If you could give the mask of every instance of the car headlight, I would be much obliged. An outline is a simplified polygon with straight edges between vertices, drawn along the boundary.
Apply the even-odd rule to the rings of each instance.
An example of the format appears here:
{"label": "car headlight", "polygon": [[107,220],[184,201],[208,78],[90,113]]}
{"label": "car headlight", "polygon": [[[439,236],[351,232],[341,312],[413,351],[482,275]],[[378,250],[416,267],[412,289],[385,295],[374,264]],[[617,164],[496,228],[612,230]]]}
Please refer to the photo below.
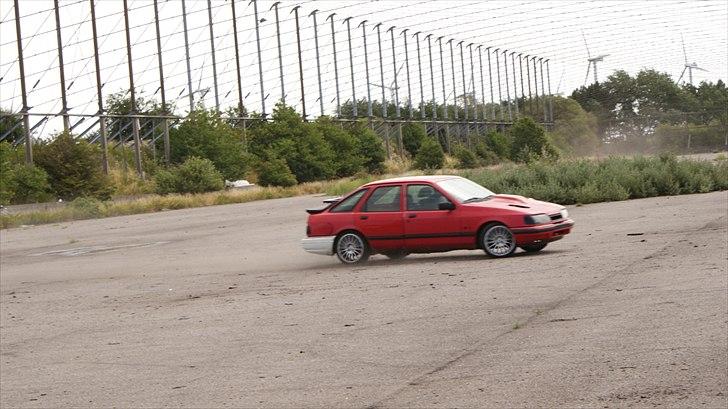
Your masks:
{"label": "car headlight", "polygon": [[550,222],[551,220],[549,216],[545,214],[539,214],[535,215],[531,215],[525,216],[525,223],[528,224],[542,224]]}
{"label": "car headlight", "polygon": [[566,209],[562,209],[560,212],[561,216],[563,219],[567,219],[569,216],[568,210]]}

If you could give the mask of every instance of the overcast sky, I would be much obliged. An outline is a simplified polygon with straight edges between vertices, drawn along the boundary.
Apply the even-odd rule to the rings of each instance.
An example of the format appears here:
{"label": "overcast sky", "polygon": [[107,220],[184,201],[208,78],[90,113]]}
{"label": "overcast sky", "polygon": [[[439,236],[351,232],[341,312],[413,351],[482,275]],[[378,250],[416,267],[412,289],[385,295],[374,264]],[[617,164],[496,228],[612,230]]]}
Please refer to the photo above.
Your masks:
{"label": "overcast sky", "polygon": [[[334,65],[329,14],[337,13],[334,18],[341,103],[352,98],[352,81],[347,32],[343,19],[351,16],[354,78],[354,90],[358,99],[367,96],[367,86],[361,22],[366,19],[367,47],[372,99],[382,99],[382,71],[385,85],[393,88],[396,59],[398,94],[402,102],[408,97],[403,28],[408,30],[409,75],[412,101],[432,100],[432,76],[436,101],[443,102],[443,75],[446,99],[453,101],[453,74],[448,39],[453,39],[455,85],[458,95],[463,94],[463,64],[466,90],[487,101],[491,99],[486,46],[550,59],[551,92],[567,94],[585,83],[588,55],[584,37],[592,57],[608,53],[597,69],[600,81],[619,68],[633,74],[644,68],[653,68],[678,78],[686,65],[680,35],[684,37],[687,60],[708,71],[693,71],[695,83],[727,78],[728,67],[728,1],[534,1],[394,0],[362,1],[322,0],[297,2],[282,1],[279,7],[286,101],[302,110],[293,7],[299,4],[306,107],[310,117],[320,115],[319,95],[312,12],[317,8],[324,113],[333,114],[336,107]],[[52,0],[21,0],[20,5],[26,76],[31,113],[58,113],[61,108],[55,20]],[[89,0],[61,0],[60,14],[69,112],[93,114],[97,109]],[[166,98],[175,104],[177,113],[183,114],[189,110],[187,70],[182,19],[182,0],[159,0],[160,25]],[[103,91],[106,95],[129,87],[122,0],[96,0]],[[138,93],[147,98],[160,99],[153,2],[145,0],[129,0],[134,79]],[[206,0],[186,0],[188,35],[193,96],[210,108],[215,106],[212,57]],[[238,104],[231,1],[212,0],[212,12],[219,101],[221,109]],[[262,111],[253,9],[247,0],[235,0],[244,102],[250,110]],[[0,107],[17,111],[21,106],[13,1],[0,0]],[[281,98],[274,11],[269,10],[273,2],[258,0],[266,112]],[[519,75],[519,60],[505,62],[499,55],[502,97],[513,94],[513,61]],[[37,129],[45,136],[63,126],[57,118]],[[423,83],[421,94],[416,42],[412,34],[419,31]],[[498,100],[496,61],[491,55],[494,100]],[[380,71],[376,24],[381,22],[382,70]],[[480,83],[480,67],[477,45],[481,45],[485,84]],[[471,80],[469,43],[473,43],[473,76]],[[426,34],[432,34],[432,71],[431,62]],[[439,44],[435,39],[442,36],[444,60],[440,60]],[[394,58],[389,27],[395,26]],[[464,41],[462,61],[457,42]],[[386,99],[394,97],[394,90],[387,90]],[[517,82],[515,91],[520,95],[522,86]],[[510,80],[506,91],[506,69]],[[591,72],[586,83],[594,81]]]}

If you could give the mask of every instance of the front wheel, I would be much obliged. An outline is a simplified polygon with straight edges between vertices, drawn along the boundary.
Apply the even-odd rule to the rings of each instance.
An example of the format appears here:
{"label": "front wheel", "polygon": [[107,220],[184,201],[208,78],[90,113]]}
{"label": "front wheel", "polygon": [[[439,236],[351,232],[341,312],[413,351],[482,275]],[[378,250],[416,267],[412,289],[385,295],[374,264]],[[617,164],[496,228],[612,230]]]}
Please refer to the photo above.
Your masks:
{"label": "front wheel", "polygon": [[335,247],[337,256],[342,263],[349,264],[354,264],[366,261],[370,255],[365,241],[361,235],[355,232],[347,232],[340,236],[337,241]]}
{"label": "front wheel", "polygon": [[540,251],[546,247],[547,243],[539,243],[537,244],[533,244],[521,246],[522,249],[527,252],[531,253]]}
{"label": "front wheel", "polygon": [[516,247],[515,239],[511,231],[506,226],[499,224],[494,224],[485,227],[480,235],[480,242],[483,249],[489,256],[498,258],[502,257],[506,257],[510,255],[515,251]]}

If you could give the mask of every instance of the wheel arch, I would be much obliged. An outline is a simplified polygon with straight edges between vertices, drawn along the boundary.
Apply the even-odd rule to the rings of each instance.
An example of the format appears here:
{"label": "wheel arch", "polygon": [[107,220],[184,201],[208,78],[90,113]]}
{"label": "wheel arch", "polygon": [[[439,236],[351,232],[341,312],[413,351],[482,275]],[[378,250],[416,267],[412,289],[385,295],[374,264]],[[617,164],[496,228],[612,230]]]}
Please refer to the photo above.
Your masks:
{"label": "wheel arch", "polygon": [[478,228],[476,232],[476,248],[484,249],[482,242],[482,235],[488,227],[495,225],[502,225],[508,227],[506,223],[505,224],[502,220],[493,219],[487,220],[482,222]]}

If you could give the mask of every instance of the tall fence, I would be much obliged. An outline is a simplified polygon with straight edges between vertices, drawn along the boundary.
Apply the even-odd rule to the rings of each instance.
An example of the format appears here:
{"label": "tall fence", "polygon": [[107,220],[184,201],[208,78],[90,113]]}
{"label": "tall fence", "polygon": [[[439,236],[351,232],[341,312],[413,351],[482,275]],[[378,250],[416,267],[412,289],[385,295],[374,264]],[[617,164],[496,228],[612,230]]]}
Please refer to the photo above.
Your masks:
{"label": "tall fence", "polygon": [[[308,2],[290,7],[280,2],[256,0],[189,0],[101,2],[97,0],[25,2],[3,2],[6,18],[2,22],[0,97],[3,120],[10,123],[0,140],[14,136],[14,142],[25,146],[26,160],[31,164],[33,139],[43,137],[49,122],[61,120],[62,129],[101,144],[105,153],[109,146],[125,144],[133,145],[137,169],[141,171],[141,145],[163,146],[161,154],[169,161],[169,130],[199,106],[215,110],[244,130],[251,121],[269,121],[276,101],[295,107],[306,121],[325,114],[343,123],[364,119],[384,140],[388,154],[402,150],[401,124],[412,121],[425,124],[428,133],[439,138],[446,147],[453,143],[471,144],[471,137],[492,129],[506,127],[519,117],[529,116],[548,126],[553,123],[549,58],[502,47],[465,41],[367,20],[366,15],[345,16],[352,2],[324,3],[337,6],[325,11],[306,8]],[[120,114],[118,106],[110,107],[106,102],[115,89],[128,104]],[[48,48],[29,53],[31,43],[36,39]],[[397,14],[397,6],[376,11]],[[139,102],[154,102],[154,113]],[[16,39],[7,34],[12,22]],[[7,110],[9,104],[20,108]]]}

